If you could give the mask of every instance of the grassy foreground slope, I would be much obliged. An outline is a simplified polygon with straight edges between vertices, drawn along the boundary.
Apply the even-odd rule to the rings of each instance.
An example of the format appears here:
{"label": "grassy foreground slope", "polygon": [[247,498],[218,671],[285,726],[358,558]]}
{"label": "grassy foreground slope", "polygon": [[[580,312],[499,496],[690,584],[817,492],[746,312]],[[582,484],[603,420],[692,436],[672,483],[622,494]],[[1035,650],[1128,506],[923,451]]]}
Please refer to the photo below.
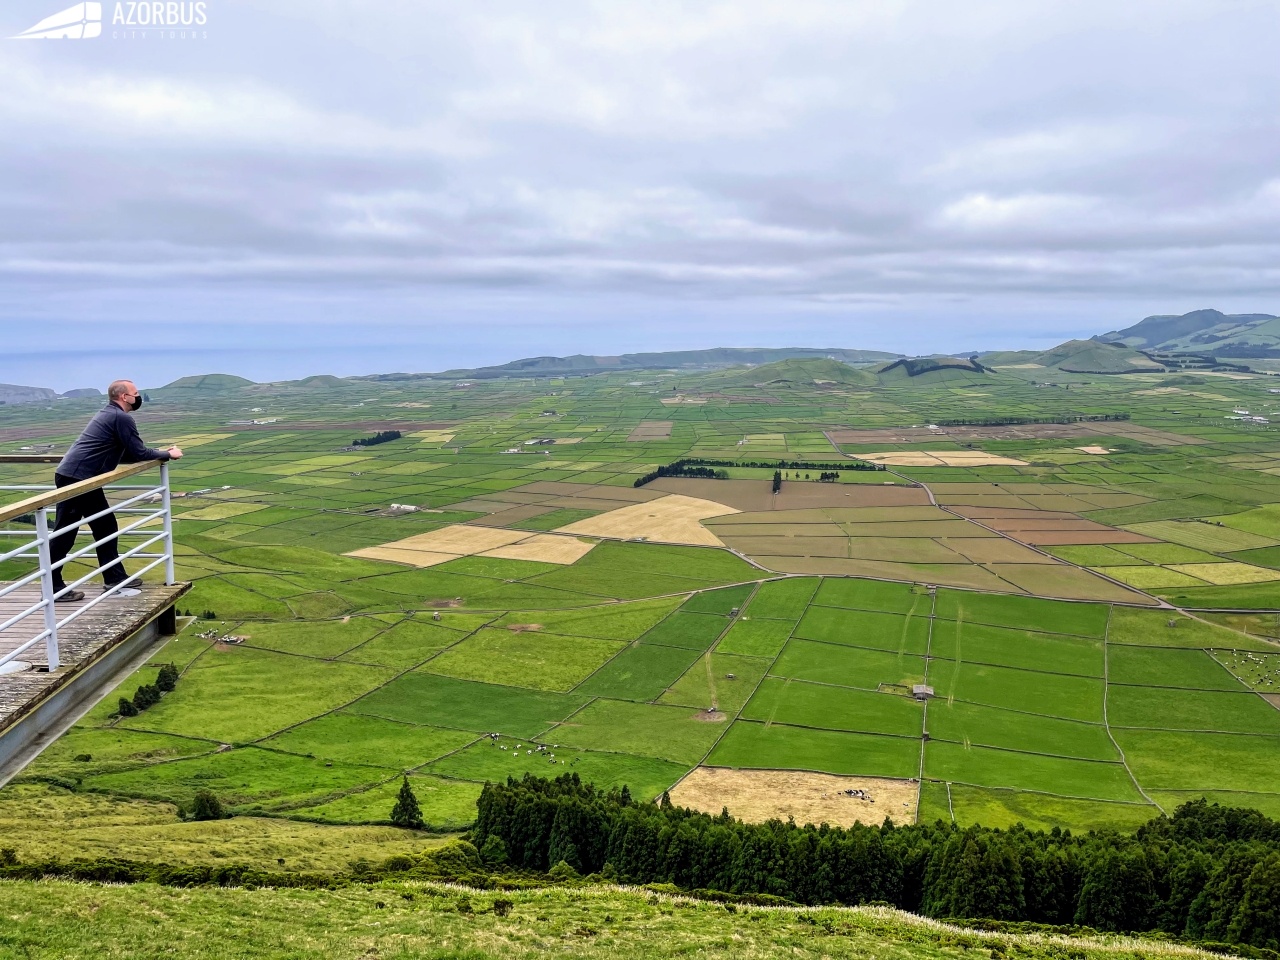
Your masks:
{"label": "grassy foreground slope", "polygon": [[[602,957],[797,958],[933,958],[971,956],[976,948],[994,957],[1069,958],[1209,957],[1213,954],[1164,942],[1117,937],[1074,937],[970,931],[884,908],[812,908],[735,907],[674,897],[646,890],[610,887],[558,888],[493,893],[434,883],[399,883],[325,891],[203,888],[176,889],[147,884],[116,886],[55,881],[25,882],[0,882],[5,921],[0,926],[0,958],[94,958],[100,960],[189,957],[341,960],[359,957],[482,960],[486,958]],[[499,899],[511,904],[504,917],[493,909]]]}

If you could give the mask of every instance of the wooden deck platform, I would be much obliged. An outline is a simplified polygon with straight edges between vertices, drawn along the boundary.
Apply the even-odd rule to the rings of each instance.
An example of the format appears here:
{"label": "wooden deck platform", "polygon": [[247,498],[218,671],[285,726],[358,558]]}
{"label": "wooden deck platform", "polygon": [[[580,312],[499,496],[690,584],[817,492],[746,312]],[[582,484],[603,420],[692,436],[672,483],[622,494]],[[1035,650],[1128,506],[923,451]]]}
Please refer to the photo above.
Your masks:
{"label": "wooden deck platform", "polygon": [[[19,659],[31,665],[33,669],[0,675],[0,736],[76,676],[109,655],[114,648],[159,618],[171,619],[174,602],[191,587],[183,582],[172,586],[144,584],[140,597],[113,597],[101,602],[59,632],[59,649],[62,665],[58,670],[48,673],[45,647],[43,640],[19,655]],[[0,655],[8,653],[43,630],[43,614],[37,612],[0,633]],[[0,599],[0,623],[39,600],[38,588],[31,585]],[[85,601],[77,604],[60,604],[56,607],[59,620],[97,596],[100,587],[95,583],[87,585]]]}

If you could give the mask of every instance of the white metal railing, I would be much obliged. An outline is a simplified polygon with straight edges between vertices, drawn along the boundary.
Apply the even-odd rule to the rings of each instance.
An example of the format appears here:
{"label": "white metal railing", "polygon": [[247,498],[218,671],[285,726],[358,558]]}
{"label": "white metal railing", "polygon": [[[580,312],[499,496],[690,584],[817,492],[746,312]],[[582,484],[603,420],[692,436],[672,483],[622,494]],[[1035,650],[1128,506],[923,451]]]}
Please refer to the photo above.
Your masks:
{"label": "white metal railing", "polygon": [[[34,568],[0,585],[0,602],[26,588],[38,585],[40,598],[13,612],[0,613],[0,642],[18,636],[22,638],[14,647],[6,643],[0,651],[0,667],[43,641],[50,672],[60,667],[59,633],[89,610],[117,595],[124,584],[116,583],[88,601],[79,602],[65,615],[59,617],[58,600],[125,560],[144,561],[144,565],[133,571],[129,579],[138,578],[163,564],[166,584],[175,583],[171,501],[168,464],[159,460],[122,467],[110,473],[58,489],[50,486],[22,485],[0,486],[0,491],[37,492],[35,496],[0,507],[0,538],[0,563],[17,562],[20,570],[34,561]],[[85,526],[109,514],[117,515],[119,526],[117,532],[75,550],[54,565],[51,558],[51,541],[58,534],[49,511],[63,500],[109,486],[112,494],[124,496],[100,512],[82,519],[76,526]],[[96,553],[97,548],[113,540],[118,544],[118,558],[105,566],[98,566],[95,555],[90,572],[56,590],[53,572],[70,570],[69,565]],[[115,484],[158,465],[160,472],[159,485]],[[33,521],[34,532],[13,528],[13,521]],[[29,618],[40,617],[34,632]],[[6,549],[13,540],[20,541],[16,547]],[[126,549],[125,539],[135,542]]]}

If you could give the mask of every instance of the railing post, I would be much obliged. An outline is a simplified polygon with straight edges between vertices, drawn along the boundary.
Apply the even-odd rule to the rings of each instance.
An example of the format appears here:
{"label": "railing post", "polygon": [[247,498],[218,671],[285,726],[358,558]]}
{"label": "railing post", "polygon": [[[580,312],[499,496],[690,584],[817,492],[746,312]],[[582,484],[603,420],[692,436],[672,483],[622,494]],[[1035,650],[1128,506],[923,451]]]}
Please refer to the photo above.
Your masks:
{"label": "railing post", "polygon": [[175,581],[175,572],[170,483],[169,482],[169,465],[167,461],[161,463],[161,474],[163,517],[163,527],[165,535],[166,567],[166,585],[173,585]]}
{"label": "railing post", "polygon": [[38,554],[41,573],[40,579],[45,627],[47,631],[46,646],[48,669],[51,673],[60,667],[60,661],[57,632],[57,621],[54,603],[54,589],[47,507],[40,507],[35,512]]}

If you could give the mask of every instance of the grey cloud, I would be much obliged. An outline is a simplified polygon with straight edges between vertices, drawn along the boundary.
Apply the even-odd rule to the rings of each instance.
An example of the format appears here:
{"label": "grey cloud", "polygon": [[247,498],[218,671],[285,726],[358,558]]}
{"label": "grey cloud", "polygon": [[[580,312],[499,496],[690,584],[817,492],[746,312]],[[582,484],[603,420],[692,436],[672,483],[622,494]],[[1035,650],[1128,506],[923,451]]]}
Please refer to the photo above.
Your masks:
{"label": "grey cloud", "polygon": [[[801,317],[819,341],[861,346],[870,326],[891,313],[897,330],[937,331],[947,304],[964,304],[974,335],[1005,333],[1004,315],[1045,311],[1057,334],[1072,315],[1081,334],[1149,313],[1216,304],[1273,310],[1280,287],[1280,126],[1274,57],[1280,22],[1270,4],[1235,2],[854,2],[587,4],[306,3],[280,0],[245,6],[210,0],[210,39],[177,47],[148,42],[0,43],[0,320],[45,316],[52,325],[162,303],[179,324],[227,294],[262,327],[345,311],[368,322],[406,323],[404,299],[465,305],[474,335],[501,328],[513,310],[546,319],[649,305],[655,313],[681,312],[721,343],[774,337],[780,319]],[[547,322],[545,351],[573,349],[586,321]],[[0,32],[47,14],[45,0],[17,0]],[[715,306],[747,303],[753,313],[736,328]],[[507,340],[496,338],[486,359],[503,360]],[[446,321],[420,308],[423,329]]]}

